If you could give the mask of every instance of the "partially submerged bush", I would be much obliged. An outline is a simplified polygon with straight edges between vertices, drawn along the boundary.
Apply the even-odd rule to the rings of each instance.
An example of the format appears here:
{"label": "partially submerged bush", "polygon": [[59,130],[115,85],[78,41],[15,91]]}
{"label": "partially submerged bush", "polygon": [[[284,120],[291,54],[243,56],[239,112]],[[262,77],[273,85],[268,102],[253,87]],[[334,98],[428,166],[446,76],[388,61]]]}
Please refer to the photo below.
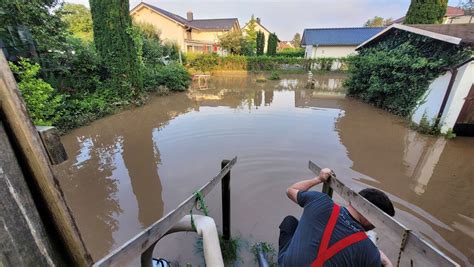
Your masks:
{"label": "partially submerged bush", "polygon": [[280,77],[278,72],[274,71],[272,71],[268,79],[271,80],[280,80]]}
{"label": "partially submerged bush", "polygon": [[181,65],[177,63],[171,63],[171,64],[157,68],[155,73],[157,82],[158,80],[158,85],[162,85],[166,87],[172,91],[184,91],[188,89],[191,80],[189,74],[185,68]]}
{"label": "partially submerged bush", "polygon": [[36,63],[32,63],[27,59],[21,59],[18,66],[10,62],[10,67],[13,73],[17,75],[20,81],[18,84],[19,89],[28,109],[30,116],[35,124],[49,126],[55,123],[60,118],[61,114],[59,111],[59,107],[61,103],[62,98],[49,83],[46,82],[42,79],[37,77],[41,67]]}
{"label": "partially submerged bush", "polygon": [[218,65],[218,61],[219,57],[216,53],[203,53],[195,56],[195,58],[189,61],[189,65],[193,68],[197,70],[199,70],[204,73],[211,71]]}

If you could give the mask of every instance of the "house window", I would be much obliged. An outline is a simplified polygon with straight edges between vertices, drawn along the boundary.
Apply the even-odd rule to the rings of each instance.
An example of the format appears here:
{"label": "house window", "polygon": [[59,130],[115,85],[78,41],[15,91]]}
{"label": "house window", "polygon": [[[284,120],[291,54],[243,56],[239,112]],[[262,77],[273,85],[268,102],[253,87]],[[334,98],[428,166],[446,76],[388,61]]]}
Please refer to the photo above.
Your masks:
{"label": "house window", "polygon": [[193,46],[191,45],[187,45],[187,52],[193,52]]}

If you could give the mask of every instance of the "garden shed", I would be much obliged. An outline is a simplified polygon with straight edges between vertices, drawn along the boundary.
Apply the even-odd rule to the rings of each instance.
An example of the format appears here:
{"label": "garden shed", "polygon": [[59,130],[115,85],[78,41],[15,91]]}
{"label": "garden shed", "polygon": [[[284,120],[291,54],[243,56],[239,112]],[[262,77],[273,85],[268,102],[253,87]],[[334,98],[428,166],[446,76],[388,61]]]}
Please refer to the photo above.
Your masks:
{"label": "garden shed", "polygon": [[[411,121],[417,125],[424,124],[428,124],[435,128],[439,127],[441,133],[446,133],[451,130],[458,135],[474,136],[474,63],[472,53],[470,58],[449,67],[435,79],[431,81],[428,89],[419,100],[417,98],[417,103],[410,115]],[[411,34],[424,36],[441,42],[445,42],[457,46],[463,46],[472,51],[474,44],[474,24],[428,25],[409,25],[393,24],[357,47],[357,50],[371,46],[379,42],[383,42],[386,38],[394,35],[401,31],[407,32]],[[422,44],[418,49],[427,49]]]}

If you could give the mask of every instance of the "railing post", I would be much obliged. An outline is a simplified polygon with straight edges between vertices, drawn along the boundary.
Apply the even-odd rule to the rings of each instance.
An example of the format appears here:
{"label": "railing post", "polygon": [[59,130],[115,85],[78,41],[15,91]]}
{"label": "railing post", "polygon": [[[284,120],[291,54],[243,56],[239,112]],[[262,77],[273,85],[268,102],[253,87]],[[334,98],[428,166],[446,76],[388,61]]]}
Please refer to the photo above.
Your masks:
{"label": "railing post", "polygon": [[333,190],[330,186],[328,182],[325,182],[323,185],[322,192],[327,194],[331,199],[333,195]]}
{"label": "railing post", "polygon": [[[231,212],[230,191],[230,169],[229,171],[223,178],[221,183],[222,187],[222,205],[223,239],[226,240],[230,240],[230,235],[231,237],[230,230],[231,225],[230,216]],[[223,168],[231,161],[227,160],[223,160],[221,163],[221,168]]]}

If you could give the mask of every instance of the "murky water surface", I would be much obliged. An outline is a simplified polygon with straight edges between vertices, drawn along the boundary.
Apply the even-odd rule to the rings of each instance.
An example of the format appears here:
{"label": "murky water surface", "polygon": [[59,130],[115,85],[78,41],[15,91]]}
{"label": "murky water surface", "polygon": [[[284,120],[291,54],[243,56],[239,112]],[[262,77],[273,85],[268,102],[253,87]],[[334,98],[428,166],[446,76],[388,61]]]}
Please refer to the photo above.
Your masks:
{"label": "murky water surface", "polygon": [[[284,192],[287,186],[300,179],[313,177],[307,166],[308,159],[334,169],[338,176],[357,189],[368,186],[380,188],[390,194],[397,207],[396,217],[463,265],[474,264],[474,138],[459,137],[453,140],[423,136],[409,129],[402,120],[378,109],[344,96],[342,85],[344,76],[336,75],[315,76],[317,90],[304,89],[307,77],[303,75],[285,75],[282,80],[255,84],[255,77],[249,76],[212,77],[207,89],[193,89],[188,92],[153,98],[149,104],[99,120],[90,125],[73,131],[62,138],[71,159],[57,168],[61,184],[85,240],[95,259],[99,259],[171,210],[219,171],[221,160],[238,156],[238,162],[231,173],[232,207],[232,233],[242,239],[242,266],[255,265],[248,248],[257,241],[265,241],[277,245],[279,223],[284,216],[290,214],[299,215],[302,210],[287,199]],[[167,236],[156,246],[155,255],[185,263],[202,264],[202,259],[196,254],[194,233],[181,233]],[[220,190],[216,190],[207,199],[211,214],[219,225],[221,220]]]}

